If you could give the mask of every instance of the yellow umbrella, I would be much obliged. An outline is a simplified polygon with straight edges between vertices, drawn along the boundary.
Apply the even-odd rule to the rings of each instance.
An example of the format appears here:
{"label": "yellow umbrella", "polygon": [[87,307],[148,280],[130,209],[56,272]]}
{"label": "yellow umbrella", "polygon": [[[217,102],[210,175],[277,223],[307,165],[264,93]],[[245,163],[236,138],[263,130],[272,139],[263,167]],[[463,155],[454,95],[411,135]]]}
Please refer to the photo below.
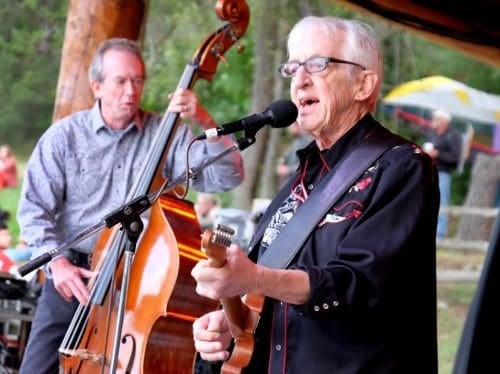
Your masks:
{"label": "yellow umbrella", "polygon": [[393,89],[383,98],[382,103],[387,106],[402,107],[413,107],[429,109],[443,109],[449,112],[452,116],[483,123],[492,124],[500,124],[500,96],[486,93],[470,87],[460,82],[441,76],[433,76],[407,82],[398,86]]}

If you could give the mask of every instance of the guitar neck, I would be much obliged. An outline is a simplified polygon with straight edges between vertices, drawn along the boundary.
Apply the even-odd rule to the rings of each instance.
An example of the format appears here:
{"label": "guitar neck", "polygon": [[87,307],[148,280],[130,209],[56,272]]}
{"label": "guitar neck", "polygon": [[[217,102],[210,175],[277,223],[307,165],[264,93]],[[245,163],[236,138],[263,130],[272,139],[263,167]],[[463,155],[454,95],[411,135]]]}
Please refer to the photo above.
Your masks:
{"label": "guitar neck", "polygon": [[[222,267],[226,262],[226,253],[227,249],[231,244],[230,236],[234,233],[229,227],[224,230],[217,230],[214,232],[207,230],[204,234],[202,240],[202,249],[207,256],[210,266],[218,268]],[[235,339],[241,332],[249,311],[249,308],[244,304],[239,296],[233,296],[235,297],[224,298],[220,300],[222,306],[225,312],[227,320],[229,324],[230,330]]]}
{"label": "guitar neck", "polygon": [[249,310],[249,308],[244,304],[242,302],[241,298],[237,296],[233,296],[235,297],[225,298],[220,300],[222,306],[225,312],[226,317],[233,339],[239,336],[244,327],[244,321],[246,320]]}
{"label": "guitar neck", "polygon": [[[249,363],[253,353],[255,341],[253,334],[257,326],[264,303],[264,296],[247,294],[242,297],[238,296],[220,299],[220,301],[225,313],[229,328],[235,343],[230,358],[222,364],[221,374],[240,374]],[[202,249],[207,256],[210,266],[217,267],[223,267],[227,260],[227,247],[231,246],[230,236],[235,232],[229,228],[222,227],[214,232],[206,230],[202,238]]]}

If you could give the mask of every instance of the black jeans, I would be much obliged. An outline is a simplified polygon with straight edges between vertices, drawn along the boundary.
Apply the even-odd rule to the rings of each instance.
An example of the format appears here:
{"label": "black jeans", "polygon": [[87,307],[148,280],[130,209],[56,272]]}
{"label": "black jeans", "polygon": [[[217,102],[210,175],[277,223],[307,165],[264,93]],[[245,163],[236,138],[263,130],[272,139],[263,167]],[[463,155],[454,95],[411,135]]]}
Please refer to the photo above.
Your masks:
{"label": "black jeans", "polygon": [[75,299],[69,303],[64,300],[55,289],[52,279],[46,279],[42,288],[41,294],[39,298],[31,328],[27,346],[22,361],[19,374],[57,374],[59,371],[59,354],[58,350],[78,305],[78,301]]}

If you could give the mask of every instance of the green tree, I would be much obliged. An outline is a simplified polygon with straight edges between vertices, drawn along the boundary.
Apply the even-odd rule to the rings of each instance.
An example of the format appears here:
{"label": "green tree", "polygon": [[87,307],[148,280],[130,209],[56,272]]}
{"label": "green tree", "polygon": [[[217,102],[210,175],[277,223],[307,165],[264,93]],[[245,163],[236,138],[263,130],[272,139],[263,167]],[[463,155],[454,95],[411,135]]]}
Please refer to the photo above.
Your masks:
{"label": "green tree", "polygon": [[4,142],[12,144],[14,148],[25,152],[29,152],[33,143],[50,123],[53,110],[55,93],[67,7],[67,2],[56,0],[20,0],[1,2],[0,7],[0,48],[1,52],[0,69],[3,73],[3,78],[0,82],[0,100],[3,104],[0,120],[0,139]]}
{"label": "green tree", "polygon": [[[353,11],[333,2],[321,0],[270,2],[260,0],[246,1],[250,7],[250,23],[244,36],[224,54],[228,64],[221,61],[211,82],[200,80],[194,88],[202,102],[212,114],[215,120],[222,124],[261,110],[275,99],[288,97],[288,82],[280,81],[275,67],[286,57],[284,53],[286,34],[291,26],[301,17],[310,14],[322,15],[329,14],[358,19],[372,25],[381,43],[385,59],[383,94],[399,83],[429,75],[439,74],[462,81],[470,86],[490,92],[500,92],[500,70],[474,60],[458,51],[443,47],[401,29],[386,21]],[[0,45],[1,51],[0,64],[4,77],[0,85],[0,98],[3,104],[0,122],[0,139],[27,154],[40,135],[51,124],[68,3],[55,0],[19,0],[0,3]],[[162,114],[167,106],[167,93],[175,89],[185,68],[204,38],[225,24],[215,14],[215,0],[200,0],[184,3],[171,0],[148,0],[149,13],[144,26],[143,48],[148,71],[148,79],[143,98],[143,107]],[[269,197],[274,189],[273,164],[289,140],[285,131],[262,129],[259,134],[261,145],[255,145],[246,153],[255,152],[256,165],[248,175],[253,177],[244,195],[246,207],[253,197]],[[398,132],[407,133],[408,129],[395,123],[382,109],[376,115]],[[245,49],[238,54],[240,43]]]}

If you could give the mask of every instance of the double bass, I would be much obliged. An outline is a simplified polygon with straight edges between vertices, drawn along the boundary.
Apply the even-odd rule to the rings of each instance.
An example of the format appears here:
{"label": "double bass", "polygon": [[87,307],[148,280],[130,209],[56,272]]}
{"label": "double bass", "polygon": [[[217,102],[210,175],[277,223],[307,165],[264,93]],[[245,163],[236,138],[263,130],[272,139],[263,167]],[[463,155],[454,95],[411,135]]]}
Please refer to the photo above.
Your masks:
{"label": "double bass", "polygon": [[[196,357],[192,336],[192,322],[201,315],[214,309],[218,303],[195,294],[195,283],[190,274],[192,267],[203,255],[200,251],[201,229],[196,218],[192,204],[173,193],[163,194],[149,206],[142,197],[150,195],[156,191],[162,192],[167,182],[162,175],[162,166],[180,118],[178,113],[166,112],[163,118],[155,138],[127,200],[144,209],[136,209],[142,213],[147,205],[147,223],[143,224],[144,217],[124,210],[120,223],[104,230],[98,239],[93,253],[91,268],[98,275],[89,281],[90,301],[87,305],[79,305],[60,347],[60,372],[65,373],[165,373],[180,374],[193,372]],[[192,88],[197,79],[211,80],[225,52],[245,33],[250,18],[248,6],[244,0],[218,0],[215,7],[217,16],[228,23],[204,39],[183,73],[177,88]]]}

